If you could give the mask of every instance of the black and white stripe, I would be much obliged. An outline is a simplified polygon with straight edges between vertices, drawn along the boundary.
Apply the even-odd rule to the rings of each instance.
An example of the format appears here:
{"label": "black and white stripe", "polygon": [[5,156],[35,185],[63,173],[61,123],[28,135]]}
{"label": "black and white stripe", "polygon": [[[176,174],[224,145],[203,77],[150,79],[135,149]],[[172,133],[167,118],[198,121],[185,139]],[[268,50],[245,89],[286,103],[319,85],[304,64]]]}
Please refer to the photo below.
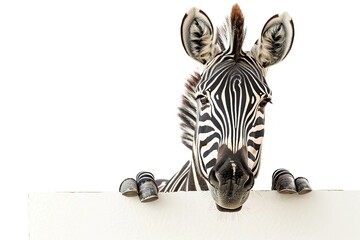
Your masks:
{"label": "black and white stripe", "polygon": [[245,147],[247,151],[247,166],[256,177],[260,166],[262,142],[264,136],[265,106],[271,99],[271,92],[265,80],[267,67],[284,59],[291,47],[294,32],[292,20],[287,13],[273,16],[265,25],[261,36],[251,51],[245,52],[241,49],[244,36],[243,17],[239,7],[235,5],[230,16],[223,27],[215,35],[210,19],[200,10],[193,7],[184,17],[181,30],[184,48],[190,56],[204,65],[204,69],[201,74],[196,73],[189,78],[186,84],[186,89],[180,109],[181,127],[183,131],[182,140],[186,147],[192,150],[192,159],[185,164],[170,180],[159,185],[159,190],[164,192],[187,191],[208,190],[208,174],[216,163],[220,146],[225,145],[234,153]]}

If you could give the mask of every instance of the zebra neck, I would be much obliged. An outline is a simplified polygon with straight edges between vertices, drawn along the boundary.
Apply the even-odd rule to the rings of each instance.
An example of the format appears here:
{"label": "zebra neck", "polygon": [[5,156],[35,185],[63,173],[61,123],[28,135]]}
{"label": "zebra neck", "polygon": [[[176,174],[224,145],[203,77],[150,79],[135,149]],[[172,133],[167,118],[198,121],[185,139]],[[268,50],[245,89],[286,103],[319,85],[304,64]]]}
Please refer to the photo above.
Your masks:
{"label": "zebra neck", "polygon": [[207,178],[206,171],[204,174],[205,167],[204,165],[198,157],[198,156],[197,152],[193,151],[192,154],[192,159],[190,162],[190,167],[188,176],[189,180],[189,188],[190,188],[196,191],[203,191],[208,190],[207,182]]}
{"label": "zebra neck", "polygon": [[197,166],[196,161],[195,163],[193,158],[191,161],[187,161],[180,171],[175,174],[167,183],[165,186],[160,189],[158,189],[162,192],[167,192],[188,191],[204,191],[208,190],[208,187],[205,179],[200,173],[200,171]]}

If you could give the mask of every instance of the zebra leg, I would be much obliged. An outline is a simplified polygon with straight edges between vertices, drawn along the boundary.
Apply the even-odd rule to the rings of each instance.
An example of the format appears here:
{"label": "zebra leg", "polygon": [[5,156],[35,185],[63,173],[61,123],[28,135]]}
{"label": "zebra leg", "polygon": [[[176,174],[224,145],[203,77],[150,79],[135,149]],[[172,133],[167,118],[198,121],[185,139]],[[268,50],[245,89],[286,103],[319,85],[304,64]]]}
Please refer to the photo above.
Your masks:
{"label": "zebra leg", "polygon": [[157,185],[158,189],[159,192],[163,192],[165,187],[169,181],[170,180],[164,179],[156,179],[155,181]]}
{"label": "zebra leg", "polygon": [[301,194],[305,194],[311,192],[312,190],[310,186],[309,181],[304,177],[299,177],[295,179],[295,183],[297,190],[298,193]]}
{"label": "zebra leg", "polygon": [[158,199],[158,187],[154,179],[154,177],[152,173],[148,172],[139,172],[137,175],[136,180],[129,178],[125,179],[120,185],[119,190],[124,196],[128,196],[129,197],[138,195],[141,202],[149,202]]}
{"label": "zebra leg", "polygon": [[272,190],[276,190],[280,193],[287,194],[291,194],[295,193],[304,194],[308,193],[312,191],[308,181],[307,179],[303,177],[299,177],[295,179],[294,178],[294,177],[288,170],[280,168],[275,171],[272,176]]}
{"label": "zebra leg", "polygon": [[120,193],[121,191],[122,195],[129,197],[136,196],[138,195],[138,189],[137,182],[132,178],[127,178],[120,184],[119,191]]}
{"label": "zebra leg", "polygon": [[297,192],[296,189],[295,180],[293,176],[288,170],[284,169],[280,168],[282,169],[278,169],[273,173],[272,178],[272,190],[276,190],[280,193],[287,194],[292,194]]}

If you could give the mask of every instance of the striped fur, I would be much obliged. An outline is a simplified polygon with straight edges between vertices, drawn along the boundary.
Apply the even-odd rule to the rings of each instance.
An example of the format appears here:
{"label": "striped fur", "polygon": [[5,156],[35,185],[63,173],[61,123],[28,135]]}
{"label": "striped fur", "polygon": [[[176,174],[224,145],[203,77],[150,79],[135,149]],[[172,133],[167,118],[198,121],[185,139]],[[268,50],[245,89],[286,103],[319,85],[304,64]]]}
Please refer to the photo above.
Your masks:
{"label": "striped fur", "polygon": [[[280,61],[285,58],[291,47],[293,39],[293,24],[291,18],[286,14],[276,15],[266,23],[261,36],[254,46],[251,51],[246,52],[241,49],[245,36],[243,15],[238,5],[234,5],[230,16],[223,27],[218,29],[216,35],[210,20],[204,12],[195,8],[191,9],[184,17],[181,28],[183,45],[188,55],[204,65],[204,69],[201,74],[195,73],[187,80],[179,114],[181,120],[182,140],[185,146],[192,150],[192,158],[167,182],[162,181],[158,189],[163,192],[186,191],[201,191],[210,189],[215,202],[222,207],[235,209],[245,202],[248,196],[248,190],[252,188],[253,178],[257,176],[260,165],[262,142],[264,136],[265,106],[271,99],[271,91],[265,80],[265,75],[267,67]],[[225,190],[230,192],[225,193],[212,181],[220,169],[228,180],[239,185],[239,192],[243,192],[242,187],[246,188],[246,194],[240,193],[230,200],[227,196],[231,193],[231,188]],[[236,161],[231,159],[226,169],[221,161],[229,161],[223,154],[232,158],[241,157]],[[233,201],[237,203],[227,203]]]}

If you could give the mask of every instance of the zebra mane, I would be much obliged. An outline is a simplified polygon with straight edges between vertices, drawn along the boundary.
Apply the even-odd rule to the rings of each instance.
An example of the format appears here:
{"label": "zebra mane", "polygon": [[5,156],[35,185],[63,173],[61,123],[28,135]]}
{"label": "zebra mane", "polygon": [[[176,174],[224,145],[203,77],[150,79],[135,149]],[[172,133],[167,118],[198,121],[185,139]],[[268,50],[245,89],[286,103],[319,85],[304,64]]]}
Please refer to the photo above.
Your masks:
{"label": "zebra mane", "polygon": [[179,108],[179,116],[181,120],[180,126],[183,132],[182,135],[182,143],[191,150],[192,148],[193,140],[196,123],[196,112],[197,104],[195,98],[195,93],[196,87],[200,81],[201,77],[199,73],[196,72],[188,78],[185,87],[185,92],[182,97],[181,105]]}
{"label": "zebra mane", "polygon": [[237,62],[242,52],[242,47],[245,35],[244,30],[244,18],[239,6],[235,4],[232,9],[230,18],[231,20],[231,28],[233,48],[232,48],[235,60]]}
{"label": "zebra mane", "polygon": [[244,17],[239,7],[236,3],[232,8],[231,15],[226,18],[225,22],[222,27],[217,28],[217,34],[215,42],[220,52],[224,51],[228,49],[231,49],[236,61],[238,59],[239,55],[242,51],[242,47],[246,32],[244,28]]}

